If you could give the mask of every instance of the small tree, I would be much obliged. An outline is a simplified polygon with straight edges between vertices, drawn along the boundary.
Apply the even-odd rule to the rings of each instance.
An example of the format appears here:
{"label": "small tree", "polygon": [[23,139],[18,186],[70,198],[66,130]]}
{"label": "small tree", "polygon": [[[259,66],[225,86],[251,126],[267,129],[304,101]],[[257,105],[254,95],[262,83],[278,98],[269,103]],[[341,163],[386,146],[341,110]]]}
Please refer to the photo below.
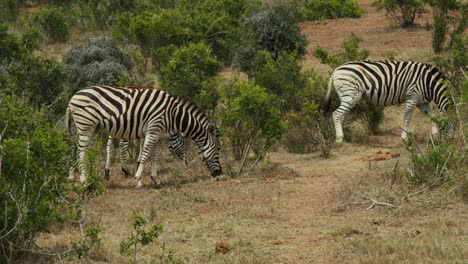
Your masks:
{"label": "small tree", "polygon": [[52,43],[60,42],[64,42],[68,40],[70,33],[70,27],[66,18],[64,14],[60,9],[56,8],[49,8],[40,11],[36,16],[35,20],[40,26],[47,36]]}
{"label": "small tree", "polygon": [[0,106],[0,122],[2,137],[0,144],[1,167],[0,172],[0,199],[2,203],[0,218],[2,225],[0,232],[0,263],[8,262],[13,260],[20,254],[19,249],[29,249],[38,233],[42,231],[52,222],[61,219],[62,211],[66,206],[61,200],[61,195],[65,189],[66,178],[62,176],[67,173],[70,163],[69,148],[66,134],[62,131],[55,130],[47,121],[42,113],[37,113],[25,101],[18,98],[9,96]]}
{"label": "small tree", "polygon": [[113,39],[104,37],[91,40],[86,45],[68,49],[64,52],[63,61],[70,76],[68,80],[73,92],[80,88],[92,85],[115,85],[120,79],[122,75],[130,75],[130,71],[132,66],[132,62],[129,55],[121,49]]}
{"label": "small tree", "polygon": [[268,92],[277,95],[281,100],[281,108],[283,112],[288,111],[298,111],[301,107],[300,99],[297,95],[307,86],[307,76],[303,75],[301,71],[301,66],[296,62],[297,55],[293,53],[284,52],[278,55],[278,58],[274,59],[271,53],[265,50],[261,51],[258,51],[252,63],[252,67],[248,73],[250,78],[253,80],[259,85],[266,88]]}
{"label": "small tree", "polygon": [[394,22],[399,24],[403,27],[410,27],[415,25],[414,21],[415,21],[416,16],[419,16],[425,12],[423,0],[377,0],[372,3],[378,10],[384,9],[387,16],[391,18]]}
{"label": "small tree", "polygon": [[[211,52],[211,48],[204,43],[200,42],[201,43],[192,43],[175,51],[168,64],[161,69],[160,80],[162,87],[176,95],[188,99],[190,99],[199,104],[204,102],[203,98],[203,94],[209,93],[211,94],[214,90],[206,90],[214,87],[208,84],[210,78],[212,78],[216,76],[221,68],[221,64]],[[210,107],[215,107],[215,104]]]}
{"label": "small tree", "polygon": [[137,253],[145,246],[155,241],[163,230],[163,226],[158,223],[151,226],[149,230],[145,230],[145,226],[147,223],[147,219],[142,216],[140,212],[134,210],[132,217],[130,226],[132,229],[132,234],[125,240],[121,241],[120,246],[120,252],[123,256],[124,253],[133,258],[133,264],[137,263]]}
{"label": "small tree", "polygon": [[305,36],[301,34],[298,23],[301,17],[300,12],[297,6],[287,1],[282,1],[268,6],[263,6],[260,10],[255,12],[246,18],[242,25],[241,36],[242,40],[237,50],[235,58],[235,63],[237,67],[244,71],[250,71],[252,61],[258,50],[267,50],[272,56],[274,60],[278,59],[281,53],[286,52],[295,52],[299,56],[304,55],[307,43]]}
{"label": "small tree", "polygon": [[[426,0],[433,8],[433,38],[432,45],[435,52],[440,52],[444,49],[444,45],[446,41],[448,32],[450,27],[454,28],[452,38],[457,34],[462,34],[467,26],[468,20],[468,4],[462,1],[456,0]],[[462,15],[458,17],[449,15],[450,10],[461,10]]]}
{"label": "small tree", "polygon": [[225,90],[222,98],[224,107],[221,110],[220,117],[222,124],[222,128],[232,144],[235,159],[241,160],[239,174],[242,173],[251,149],[255,152],[255,158],[251,168],[255,167],[259,160],[263,158],[275,140],[279,139],[286,129],[285,123],[282,121],[280,104],[278,98],[274,95],[267,93],[266,89],[255,84],[236,81]]}

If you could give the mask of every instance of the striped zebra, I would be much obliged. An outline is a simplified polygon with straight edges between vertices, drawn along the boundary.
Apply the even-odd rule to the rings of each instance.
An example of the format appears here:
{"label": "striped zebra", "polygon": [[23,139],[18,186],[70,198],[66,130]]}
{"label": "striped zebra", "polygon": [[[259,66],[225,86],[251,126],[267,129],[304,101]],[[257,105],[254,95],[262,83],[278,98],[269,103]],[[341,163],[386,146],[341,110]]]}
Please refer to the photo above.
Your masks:
{"label": "striped zebra", "polygon": [[[188,166],[187,153],[187,149],[185,137],[181,134],[176,134],[169,137],[168,144],[169,150],[180,160],[184,161],[185,165]],[[122,165],[121,169],[126,178],[132,174],[128,166],[129,160],[129,153],[128,149],[129,145],[129,142],[125,140],[120,140],[119,143],[120,157],[120,161]],[[107,143],[106,151],[107,155],[106,155],[105,178],[109,179],[111,161],[112,149],[114,139],[110,136]],[[155,164],[157,159],[161,153],[161,146],[159,141],[153,152],[151,178],[157,185],[158,183],[156,180],[157,173],[156,168],[157,165]],[[144,149],[143,148],[143,140],[141,140],[140,145],[140,150]],[[137,161],[139,162],[141,154],[141,150]]]}
{"label": "striped zebra", "polygon": [[182,133],[196,143],[200,149],[205,163],[213,177],[221,175],[222,170],[219,158],[219,141],[216,137],[218,133],[216,127],[211,124],[208,117],[195,105],[186,100],[173,96],[162,90],[140,88],[134,89],[129,89],[122,87],[94,86],[79,90],[69,101],[68,109],[72,116],[78,133],[78,162],[81,182],[85,182],[86,178],[83,161],[85,152],[92,144],[93,138],[102,130],[109,134],[112,138],[128,140],[145,138],[136,175],[138,189],[142,184],[141,179],[144,167],[154,147],[159,140],[178,133]]}
{"label": "striped zebra", "polygon": [[[374,104],[382,106],[400,104],[406,102],[402,130],[402,139],[406,141],[407,137],[408,125],[413,111],[416,105],[423,113],[430,117],[435,116],[428,104],[432,101],[437,105],[439,109],[445,111],[450,104],[450,100],[446,95],[447,88],[444,83],[445,80],[440,70],[436,67],[432,65],[417,62],[405,61],[357,61],[344,64],[336,68],[329,81],[325,109],[330,109],[332,88],[334,87],[340,99],[341,104],[332,114],[336,132],[336,143],[342,143],[344,135],[342,128],[342,123],[345,114],[351,110],[361,98],[363,94]],[[438,130],[437,126],[432,122],[432,134],[437,134]]]}

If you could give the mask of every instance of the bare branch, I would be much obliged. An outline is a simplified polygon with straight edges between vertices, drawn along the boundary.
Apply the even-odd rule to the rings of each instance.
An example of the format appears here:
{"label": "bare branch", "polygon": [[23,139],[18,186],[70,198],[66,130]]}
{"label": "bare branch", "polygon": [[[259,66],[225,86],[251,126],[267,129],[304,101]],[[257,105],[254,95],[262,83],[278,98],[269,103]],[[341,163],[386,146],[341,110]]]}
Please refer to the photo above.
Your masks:
{"label": "bare branch", "polygon": [[398,208],[399,207],[392,204],[383,202],[380,202],[372,198],[364,196],[360,196],[363,198],[368,200],[373,203],[365,210],[369,210],[371,209],[375,206],[377,205],[386,206],[390,207],[394,209]]}
{"label": "bare branch", "polygon": [[23,216],[21,212],[21,209],[18,203],[14,197],[13,196],[11,192],[9,192],[7,193],[15,203],[19,215],[14,226],[6,233],[2,236],[0,236],[0,239],[4,239],[6,237],[11,233],[21,224]]}

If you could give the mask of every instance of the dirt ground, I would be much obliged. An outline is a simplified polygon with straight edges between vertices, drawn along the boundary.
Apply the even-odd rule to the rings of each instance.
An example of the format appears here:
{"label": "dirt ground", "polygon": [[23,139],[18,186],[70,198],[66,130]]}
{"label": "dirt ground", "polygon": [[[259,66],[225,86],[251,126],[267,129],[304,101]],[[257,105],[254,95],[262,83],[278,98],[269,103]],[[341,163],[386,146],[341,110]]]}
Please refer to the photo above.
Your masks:
{"label": "dirt ground", "polygon": [[[123,179],[114,167],[106,194],[93,200],[87,207],[87,219],[104,229],[101,246],[86,260],[73,260],[82,263],[128,263],[128,257],[119,255],[119,242],[130,234],[129,221],[133,210],[137,208],[152,222],[157,221],[165,226],[158,243],[145,247],[139,255],[139,259],[158,261],[163,245],[186,263],[465,263],[468,259],[468,214],[465,205],[448,199],[452,191],[432,193],[411,196],[404,200],[391,199],[398,190],[392,190],[392,171],[406,169],[407,155],[400,141],[401,107],[388,107],[385,112],[385,119],[381,134],[367,138],[364,143],[347,143],[333,151],[331,158],[323,159],[317,154],[290,154],[280,149],[270,154],[268,163],[262,164],[258,174],[216,181],[210,179],[205,171],[186,169],[179,163],[161,164],[159,172],[165,184],[160,188],[153,188],[148,178],[144,189],[136,190],[132,179]],[[400,29],[388,22],[382,12],[376,12],[368,0],[358,2],[368,11],[359,19],[345,19],[303,23],[302,28],[309,41],[306,65],[323,72],[329,71],[328,66],[321,65],[311,54],[316,45],[336,49],[351,32],[365,39],[362,46],[370,50],[372,58],[385,58],[390,55],[400,58],[423,59],[430,55],[430,32],[423,29]],[[57,247],[78,237],[78,229],[68,228],[42,235],[39,244]],[[415,110],[411,129],[421,136],[430,132],[429,120]],[[371,160],[378,152],[389,153],[389,159]],[[426,15],[417,21],[423,25],[429,19]],[[382,195],[384,189],[394,194],[388,196]],[[168,166],[177,170],[167,170]]]}

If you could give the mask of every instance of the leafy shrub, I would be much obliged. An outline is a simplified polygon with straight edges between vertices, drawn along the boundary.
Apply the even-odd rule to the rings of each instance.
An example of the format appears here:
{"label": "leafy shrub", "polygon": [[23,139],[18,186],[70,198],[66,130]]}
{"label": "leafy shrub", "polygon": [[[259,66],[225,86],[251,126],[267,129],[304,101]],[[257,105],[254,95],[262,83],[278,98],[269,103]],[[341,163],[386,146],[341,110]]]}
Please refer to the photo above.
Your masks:
{"label": "leafy shrub", "polygon": [[192,37],[187,24],[187,19],[180,11],[171,9],[167,10],[161,10],[160,12],[150,13],[148,12],[136,17],[131,21],[130,26],[131,33],[134,39],[141,45],[142,49],[147,56],[151,56],[150,50],[159,48],[171,44],[179,46],[183,45],[189,41]]}
{"label": "leafy shrub", "polygon": [[365,60],[369,55],[369,51],[365,49],[359,49],[359,45],[363,40],[363,39],[353,34],[348,38],[344,41],[341,46],[343,51],[335,54],[331,54],[327,51],[319,46],[316,47],[314,51],[314,56],[320,59],[322,63],[329,65],[333,69],[345,63],[350,61]]}
{"label": "leafy shrub", "polygon": [[218,59],[226,64],[229,63],[233,56],[232,51],[237,42],[238,44],[240,20],[245,11],[247,1],[243,0],[238,1],[226,0],[182,0],[177,2],[177,6],[181,11],[184,16],[190,18],[188,25],[193,35],[191,42],[202,41],[209,45]]}
{"label": "leafy shrub", "polygon": [[161,69],[160,80],[162,87],[175,94],[184,98],[193,100],[195,102],[200,102],[202,98],[199,98],[204,87],[208,87],[205,84],[209,79],[217,75],[221,68],[221,64],[212,53],[210,47],[201,42],[196,44],[192,43],[187,46],[180,48],[174,52],[173,56],[166,66]]}
{"label": "leafy shrub", "polygon": [[355,0],[306,0],[304,3],[304,15],[305,19],[309,20],[332,19],[347,17],[356,18],[360,17],[364,10],[358,6]]}
{"label": "leafy shrub", "polygon": [[399,23],[403,27],[409,27],[414,26],[414,21],[417,16],[422,14],[425,12],[424,7],[424,1],[420,0],[378,0],[372,3],[378,10],[385,9],[386,15],[390,17],[394,22]]}
{"label": "leafy shrub", "polygon": [[[432,43],[433,49],[436,53],[441,52],[444,48],[444,44],[446,40],[448,31],[450,27],[454,29],[452,35],[452,40],[455,34],[463,34],[464,30],[465,30],[468,23],[468,3],[464,3],[463,1],[453,0],[426,0],[433,8],[433,38]],[[462,15],[460,17],[449,14],[450,10],[461,10]]]}
{"label": "leafy shrub", "polygon": [[9,21],[15,20],[19,12],[19,8],[24,4],[24,0],[3,0],[1,1],[0,2],[0,22]]}
{"label": "leafy shrub", "polygon": [[[348,39],[344,41],[342,45],[343,51],[336,54],[331,54],[324,49],[318,46],[314,51],[314,56],[320,59],[322,63],[328,64],[333,69],[349,61],[364,60],[369,56],[368,50],[363,49],[359,49],[359,45],[362,41],[362,39],[352,34]],[[383,107],[374,105],[366,100],[360,100],[356,106],[351,111],[352,115],[363,120],[367,127],[368,131],[372,134],[376,133],[380,124],[383,119]]]}
{"label": "leafy shrub", "polygon": [[278,98],[274,95],[268,93],[265,88],[251,83],[244,83],[236,80],[235,82],[227,85],[223,91],[222,100],[222,107],[220,115],[222,129],[227,136],[232,146],[234,157],[239,160],[242,160],[239,173],[241,173],[251,149],[255,154],[255,160],[251,168],[255,166],[258,161],[263,158],[268,150],[276,140],[280,139],[281,135],[285,132],[286,126],[281,117],[281,111]]}
{"label": "leafy shrub", "polygon": [[61,196],[65,188],[65,181],[69,166],[69,147],[67,137],[64,132],[53,129],[41,113],[36,113],[24,100],[8,96],[0,107],[2,132],[6,126],[0,146],[0,196],[2,203],[2,211],[0,218],[2,224],[0,246],[0,261],[5,262],[10,261],[19,253],[15,250],[22,248],[28,248],[33,245],[33,241],[39,232],[44,230],[51,222],[61,220],[64,206]]}
{"label": "leafy shrub", "polygon": [[143,247],[153,242],[158,238],[164,227],[160,224],[153,224],[147,232],[144,228],[147,223],[147,219],[141,215],[138,211],[134,211],[132,216],[132,220],[130,226],[132,229],[132,234],[125,240],[121,241],[120,246],[120,254],[126,254],[133,257],[133,263],[137,263],[137,254],[139,250]]}
{"label": "leafy shrub", "polygon": [[60,42],[64,42],[69,39],[70,31],[70,27],[66,18],[64,14],[60,9],[56,8],[47,8],[49,9],[44,9],[37,13],[35,19],[36,21],[48,37],[52,43]]}
{"label": "leafy shrub", "polygon": [[251,78],[259,85],[266,88],[268,92],[277,95],[281,100],[282,111],[298,111],[301,107],[300,99],[297,95],[307,86],[307,76],[303,75],[301,71],[301,66],[296,61],[297,54],[293,53],[284,52],[278,55],[276,59],[273,58],[272,54],[267,51],[258,51],[252,63],[252,66],[248,73]]}
{"label": "leafy shrub", "polygon": [[[289,152],[307,153],[315,151],[320,151],[323,157],[328,157],[331,151],[333,143],[332,136],[332,128],[328,119],[324,117],[322,110],[327,90],[327,85],[328,81],[317,73],[313,71],[303,73],[304,77],[307,81],[304,88],[298,92],[297,96],[300,107],[300,112],[289,112],[285,114],[289,125],[288,131],[283,138],[283,145],[287,148]],[[335,106],[338,102],[333,101]]]}
{"label": "leafy shrub", "polygon": [[8,33],[8,25],[4,23],[0,23],[0,62],[4,63],[9,62],[16,59],[21,59],[30,54],[30,51],[23,45],[24,43],[21,38],[12,33]]}
{"label": "leafy shrub", "polygon": [[6,26],[0,24],[0,37],[4,41],[0,41],[0,61],[3,61],[0,65],[0,92],[12,95],[20,95],[28,98],[29,102],[33,104],[36,109],[45,105],[51,107],[51,110],[60,110],[51,104],[56,104],[57,97],[64,91],[64,85],[65,73],[62,65],[52,60],[32,57],[30,48],[32,48],[38,44],[34,43],[37,39],[37,32],[26,34],[21,38],[11,33],[8,33]]}
{"label": "leafy shrub", "polygon": [[90,41],[84,46],[77,47],[68,49],[64,52],[63,61],[69,74],[69,82],[73,92],[80,88],[92,85],[115,85],[123,74],[129,74],[132,66],[131,60],[128,54],[119,48],[115,40],[108,38],[98,38]]}
{"label": "leafy shrub", "polygon": [[242,35],[240,45],[236,53],[235,62],[237,67],[244,71],[250,71],[252,60],[259,49],[270,52],[274,60],[278,59],[281,53],[286,52],[295,52],[299,56],[304,54],[307,43],[306,39],[301,33],[298,24],[300,18],[299,11],[294,5],[288,2],[280,2],[263,8],[255,12],[246,18],[242,25]]}

